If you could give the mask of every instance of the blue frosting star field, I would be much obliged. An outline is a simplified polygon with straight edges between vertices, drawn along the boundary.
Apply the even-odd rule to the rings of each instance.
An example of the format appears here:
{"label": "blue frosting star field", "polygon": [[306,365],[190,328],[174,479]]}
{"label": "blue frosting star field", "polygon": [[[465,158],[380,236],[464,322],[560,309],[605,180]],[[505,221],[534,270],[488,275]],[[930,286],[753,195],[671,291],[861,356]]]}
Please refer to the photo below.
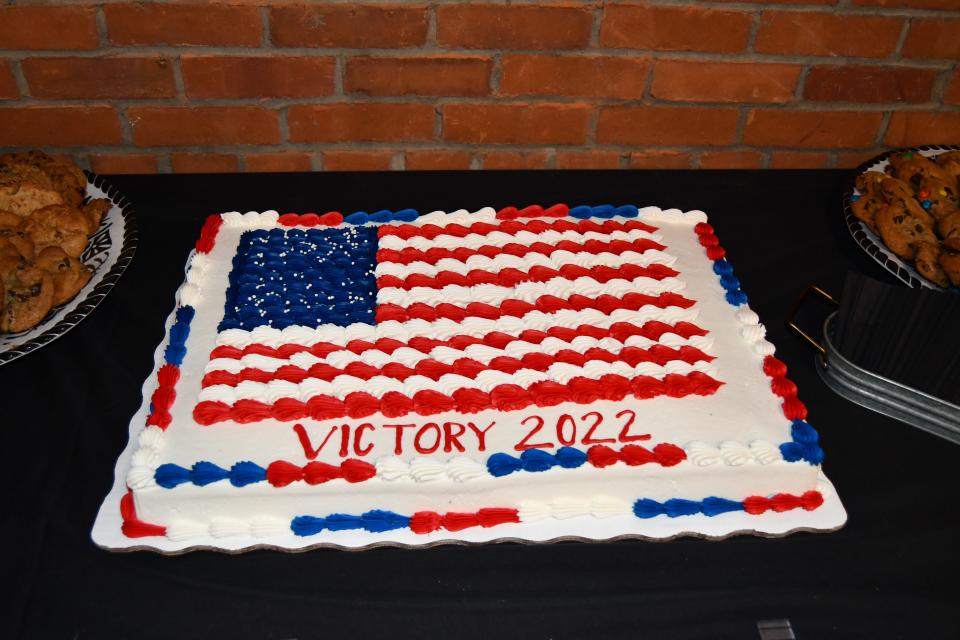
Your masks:
{"label": "blue frosting star field", "polygon": [[377,243],[377,231],[375,226],[341,228],[252,230],[242,234],[229,278],[224,317],[219,326],[219,330],[234,328],[249,330],[265,325],[280,329],[295,325],[316,327],[321,324],[348,325],[357,322],[374,324],[377,288],[375,274]]}

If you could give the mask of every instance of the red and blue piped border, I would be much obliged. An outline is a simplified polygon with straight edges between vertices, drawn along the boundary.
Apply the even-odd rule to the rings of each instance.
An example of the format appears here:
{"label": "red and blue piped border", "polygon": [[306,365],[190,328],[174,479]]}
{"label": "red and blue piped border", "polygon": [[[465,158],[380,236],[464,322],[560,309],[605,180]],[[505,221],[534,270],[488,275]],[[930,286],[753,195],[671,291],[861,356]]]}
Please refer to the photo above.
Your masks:
{"label": "red and blue piped border", "polygon": [[[147,426],[156,426],[165,431],[172,419],[170,411],[176,398],[176,386],[180,376],[180,367],[186,354],[186,341],[190,332],[190,326],[195,314],[195,309],[187,304],[176,307],[173,325],[168,330],[168,343],[164,350],[163,357],[164,364],[160,366],[157,372],[158,387],[152,395],[146,422]],[[215,245],[216,238],[223,223],[222,217],[218,214],[208,216],[202,228],[194,249],[199,253],[209,253]]]}
{"label": "red and blue piped border", "polygon": [[[327,532],[362,530],[373,534],[397,530],[408,529],[416,534],[423,535],[443,530],[454,532],[476,527],[489,528],[504,524],[522,522],[520,510],[512,508],[485,508],[468,513],[421,511],[408,516],[384,510],[371,510],[358,515],[337,513],[324,516],[301,515],[291,519],[290,530],[297,537],[307,537]],[[739,501],[716,497],[708,497],[702,500],[671,499],[658,501],[649,498],[636,500],[631,507],[632,515],[645,520],[663,516],[674,518],[699,515],[714,517],[733,512],[744,512],[750,515],[759,515],[769,511],[782,512],[800,509],[811,511],[823,505],[823,495],[817,491],[808,491],[801,495],[777,494],[769,497],[751,496]],[[123,533],[129,537],[165,536],[166,527],[146,523],[138,520],[131,493],[127,493],[121,501],[121,512],[124,518]]]}
{"label": "red and blue piped border", "polygon": [[[337,465],[314,461],[301,466],[282,460],[275,461],[264,467],[249,461],[238,462],[227,469],[207,461],[199,461],[189,468],[169,463],[158,466],[154,474],[155,484],[168,490],[187,483],[200,487],[225,480],[237,488],[266,481],[276,487],[283,487],[295,482],[302,481],[312,485],[322,484],[339,478],[349,483],[357,483],[372,479],[378,474],[374,464],[357,459],[348,459]],[[686,459],[686,453],[681,447],[667,443],[659,443],[651,449],[630,443],[618,450],[605,445],[595,445],[584,451],[571,447],[562,447],[553,453],[538,449],[529,449],[517,456],[497,452],[488,458],[485,465],[489,475],[498,478],[518,472],[543,472],[556,467],[572,469],[587,465],[602,469],[621,462],[629,466],[638,466],[649,464],[671,467]]]}
{"label": "red and blue piped border", "polygon": [[[763,361],[763,371],[771,380],[771,390],[782,399],[782,409],[786,418],[791,421],[791,441],[781,444],[779,448],[784,459],[789,462],[805,461],[813,465],[822,464],[825,455],[819,444],[819,434],[806,420],[808,408],[797,398],[798,392],[797,385],[786,377],[787,365],[772,355],[767,355]],[[708,258],[714,262],[713,269],[720,279],[720,284],[726,291],[726,301],[736,308],[747,303],[747,295],[742,291],[739,279],[734,275],[732,266],[726,257],[726,251],[720,244],[712,226],[702,221],[694,227],[699,243],[705,248]]]}
{"label": "red and blue piped border", "polygon": [[[519,218],[557,218],[569,216],[580,219],[598,218],[605,219],[616,217],[635,218],[640,214],[638,208],[633,204],[621,205],[604,204],[592,206],[586,205],[570,206],[561,203],[546,207],[536,204],[521,208],[510,206],[504,207],[497,212],[496,218],[502,220],[513,220]],[[298,214],[294,213],[282,214],[278,220],[279,225],[291,227],[298,226],[312,227],[321,226],[336,226],[343,223],[361,225],[370,223],[415,222],[421,213],[414,209],[408,208],[395,211],[384,209],[373,212],[357,211],[347,214],[336,211],[329,211],[321,214],[315,213]]]}

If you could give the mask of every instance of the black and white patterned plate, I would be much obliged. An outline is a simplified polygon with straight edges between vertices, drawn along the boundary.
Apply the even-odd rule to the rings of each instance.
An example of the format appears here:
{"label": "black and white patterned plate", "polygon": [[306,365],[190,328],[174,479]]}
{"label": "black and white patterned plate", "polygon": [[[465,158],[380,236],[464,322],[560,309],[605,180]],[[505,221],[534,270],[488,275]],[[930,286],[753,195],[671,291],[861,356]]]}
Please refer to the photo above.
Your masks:
{"label": "black and white patterned plate", "polygon": [[10,334],[0,334],[0,365],[10,362],[53,341],[75,326],[83,319],[88,316],[110,291],[128,266],[135,253],[138,235],[133,211],[127,199],[104,179],[90,172],[86,172],[88,179],[86,194],[88,199],[109,198],[113,205],[104,216],[99,229],[91,238],[79,260],[94,271],[90,281],[73,299],[51,310],[39,324],[26,331]]}
{"label": "black and white patterned plate", "polygon": [[860,195],[854,185],[855,177],[867,171],[885,172],[889,164],[888,156],[896,152],[911,150],[927,157],[932,157],[944,152],[958,150],[960,147],[953,145],[929,145],[907,149],[896,149],[877,156],[859,165],[843,194],[843,212],[846,225],[853,238],[866,253],[905,284],[914,288],[924,287],[942,290],[942,288],[926,279],[917,272],[913,265],[902,260],[887,248],[881,239],[852,213],[852,197]]}

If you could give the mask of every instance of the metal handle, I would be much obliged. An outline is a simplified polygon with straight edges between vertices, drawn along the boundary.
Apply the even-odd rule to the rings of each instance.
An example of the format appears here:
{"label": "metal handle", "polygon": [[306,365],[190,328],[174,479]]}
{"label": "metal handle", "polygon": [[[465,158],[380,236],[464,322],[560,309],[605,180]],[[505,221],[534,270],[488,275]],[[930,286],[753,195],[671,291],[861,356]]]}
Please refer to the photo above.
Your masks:
{"label": "metal handle", "polygon": [[831,303],[835,306],[839,306],[839,302],[834,297],[818,286],[814,285],[810,285],[797,300],[789,311],[787,321],[787,326],[820,352],[825,359],[827,353],[826,349],[816,340],[805,331],[795,322],[795,318],[802,304],[811,293],[815,293]]}

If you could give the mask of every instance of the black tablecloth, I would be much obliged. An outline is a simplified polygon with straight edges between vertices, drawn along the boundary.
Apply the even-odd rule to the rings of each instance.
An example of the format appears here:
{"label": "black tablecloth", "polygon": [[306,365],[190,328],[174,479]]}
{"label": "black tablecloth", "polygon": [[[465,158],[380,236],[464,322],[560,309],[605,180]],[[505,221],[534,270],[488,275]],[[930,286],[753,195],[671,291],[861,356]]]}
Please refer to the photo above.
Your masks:
{"label": "black tablecloth", "polygon": [[[954,473],[960,448],[854,405],[831,393],[815,374],[812,352],[783,326],[789,306],[810,282],[838,291],[848,268],[888,279],[846,234],[840,210],[842,171],[548,172],[397,173],[118,177],[113,181],[134,204],[140,228],[140,248],[125,276],[95,312],[62,338],[0,369],[5,582],[16,591],[1,619],[12,638],[161,638],[479,637],[757,637],[757,620],[788,618],[798,638],[855,637],[958,637],[957,591],[960,490]],[[128,421],[135,410],[190,250],[206,215],[227,210],[344,211],[410,207],[423,211],[532,203],[649,204],[707,211],[754,307],[798,384],[826,452],[825,468],[849,512],[848,526],[834,534],[798,534],[782,539],[736,538],[717,543],[690,539],[661,543],[450,546],[427,550],[319,551],[297,554],[261,551],[235,557],[206,551],[168,558],[154,553],[108,553],[95,547],[88,536],[99,505],[112,484],[114,463],[126,443]]]}

